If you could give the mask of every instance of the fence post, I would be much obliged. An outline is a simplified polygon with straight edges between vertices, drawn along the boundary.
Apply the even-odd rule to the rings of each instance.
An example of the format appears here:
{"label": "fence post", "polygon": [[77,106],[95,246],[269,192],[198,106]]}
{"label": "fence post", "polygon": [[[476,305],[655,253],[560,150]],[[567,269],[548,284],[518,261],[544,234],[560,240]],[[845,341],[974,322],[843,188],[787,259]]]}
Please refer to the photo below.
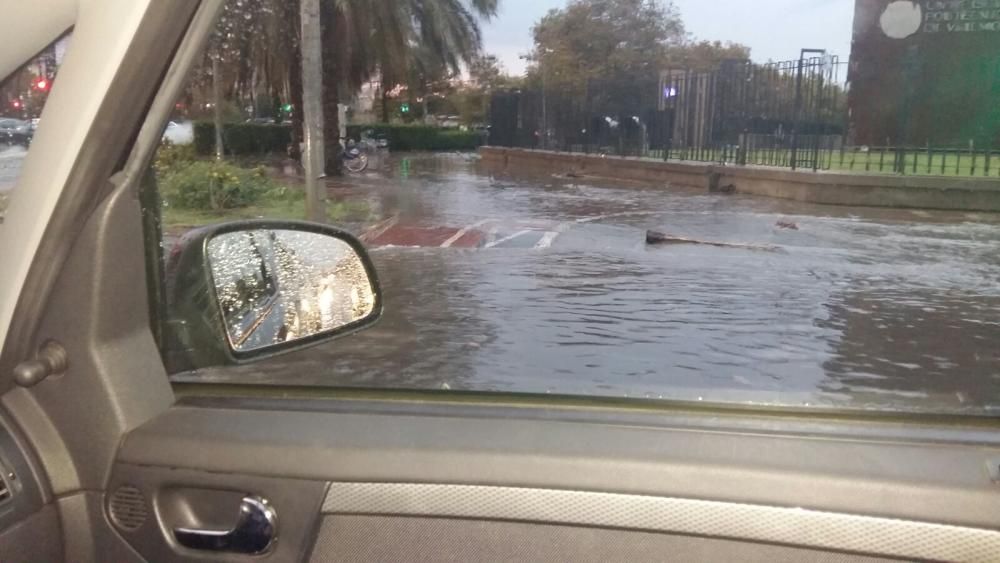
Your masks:
{"label": "fence post", "polygon": [[928,160],[927,165],[927,173],[930,174],[932,173],[933,159],[933,154],[931,149],[931,145],[929,139],[926,142],[926,151]]}
{"label": "fence post", "polygon": [[970,139],[969,143],[969,147],[970,153],[972,159],[971,168],[971,172],[970,176],[975,176],[976,170],[977,160],[977,156],[975,152],[975,144],[974,139]]}
{"label": "fence post", "polygon": [[795,102],[791,148],[791,169],[796,171],[798,162],[797,163],[798,144],[799,122],[801,110],[802,96],[802,84],[804,68],[804,53],[802,53],[798,62],[796,77],[796,81]]}

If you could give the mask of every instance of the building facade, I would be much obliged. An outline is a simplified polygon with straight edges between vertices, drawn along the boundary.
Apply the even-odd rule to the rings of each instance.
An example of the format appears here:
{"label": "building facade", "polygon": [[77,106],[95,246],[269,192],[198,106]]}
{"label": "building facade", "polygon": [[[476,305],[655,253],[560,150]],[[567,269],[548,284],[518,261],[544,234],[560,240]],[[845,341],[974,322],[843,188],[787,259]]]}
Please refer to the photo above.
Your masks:
{"label": "building facade", "polygon": [[852,51],[849,75],[850,140],[856,145],[967,146],[971,142],[982,148],[990,145],[1000,149],[1000,0],[856,0]]}

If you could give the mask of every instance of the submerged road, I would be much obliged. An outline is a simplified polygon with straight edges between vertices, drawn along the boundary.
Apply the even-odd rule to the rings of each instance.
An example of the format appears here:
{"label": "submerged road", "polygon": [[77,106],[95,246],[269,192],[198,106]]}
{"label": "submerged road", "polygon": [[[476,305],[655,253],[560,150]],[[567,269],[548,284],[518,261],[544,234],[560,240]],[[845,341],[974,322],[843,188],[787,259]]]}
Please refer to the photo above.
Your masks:
{"label": "submerged road", "polygon": [[[336,199],[365,201],[374,216],[370,222],[348,226],[364,232],[383,282],[386,316],[371,330],[269,361],[228,369],[176,375],[176,380],[577,394],[683,400],[953,412],[995,412],[1000,406],[1000,219],[995,215],[815,206],[765,198],[549,178],[497,178],[478,171],[475,159],[467,155],[395,156],[363,176],[348,178],[330,189]],[[649,228],[674,236],[735,245],[646,245],[645,234]]]}

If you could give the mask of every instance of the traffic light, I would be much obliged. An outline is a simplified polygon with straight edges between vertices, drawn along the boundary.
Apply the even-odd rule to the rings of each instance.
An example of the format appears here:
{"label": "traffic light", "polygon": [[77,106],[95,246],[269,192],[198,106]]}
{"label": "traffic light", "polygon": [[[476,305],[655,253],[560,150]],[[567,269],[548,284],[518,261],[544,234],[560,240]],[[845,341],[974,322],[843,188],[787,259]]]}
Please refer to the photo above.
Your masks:
{"label": "traffic light", "polygon": [[39,91],[46,91],[51,87],[51,82],[47,79],[43,77],[40,77],[35,80],[34,84],[34,88]]}
{"label": "traffic light", "polygon": [[11,106],[15,109],[20,109],[22,104],[20,100],[16,99],[15,99],[11,101]]}
{"label": "traffic light", "polygon": [[292,104],[286,103],[281,108],[281,110],[287,113],[291,113],[293,109],[293,108]]}
{"label": "traffic light", "polygon": [[405,113],[403,114],[409,113],[410,109],[410,105],[407,103],[402,103],[400,109],[401,113]]}

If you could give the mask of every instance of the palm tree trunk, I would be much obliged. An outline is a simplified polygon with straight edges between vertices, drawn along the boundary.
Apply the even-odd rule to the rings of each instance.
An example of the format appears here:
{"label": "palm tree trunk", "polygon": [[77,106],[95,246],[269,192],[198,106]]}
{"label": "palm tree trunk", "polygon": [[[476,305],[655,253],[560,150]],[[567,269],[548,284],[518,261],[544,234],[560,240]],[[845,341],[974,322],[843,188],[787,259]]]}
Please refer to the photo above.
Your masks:
{"label": "palm tree trunk", "polygon": [[290,157],[301,162],[301,144],[304,138],[303,131],[303,95],[301,53],[301,36],[299,0],[295,0],[284,5],[288,11],[290,25],[291,47],[289,53],[288,76],[291,103],[292,107],[292,126],[291,145],[288,152]]}
{"label": "palm tree trunk", "polygon": [[215,159],[222,160],[224,156],[223,129],[222,116],[222,99],[220,87],[220,73],[219,58],[217,54],[212,56],[212,84],[215,146]]}
{"label": "palm tree trunk", "polygon": [[390,121],[388,94],[389,86],[387,83],[387,79],[383,73],[381,84],[381,114],[382,122],[388,124]]}
{"label": "palm tree trunk", "polygon": [[326,220],[325,203],[325,183],[321,176],[324,141],[323,136],[322,93],[323,75],[320,18],[320,0],[301,0],[302,53],[303,95],[303,111],[305,138],[304,162],[306,195],[306,219],[313,221],[322,221]]}
{"label": "palm tree trunk", "polygon": [[340,82],[342,77],[338,45],[338,16],[335,2],[323,1],[321,8],[323,59],[323,103],[325,148],[324,155],[324,170],[327,176],[342,175],[341,158],[339,107],[339,98]]}

